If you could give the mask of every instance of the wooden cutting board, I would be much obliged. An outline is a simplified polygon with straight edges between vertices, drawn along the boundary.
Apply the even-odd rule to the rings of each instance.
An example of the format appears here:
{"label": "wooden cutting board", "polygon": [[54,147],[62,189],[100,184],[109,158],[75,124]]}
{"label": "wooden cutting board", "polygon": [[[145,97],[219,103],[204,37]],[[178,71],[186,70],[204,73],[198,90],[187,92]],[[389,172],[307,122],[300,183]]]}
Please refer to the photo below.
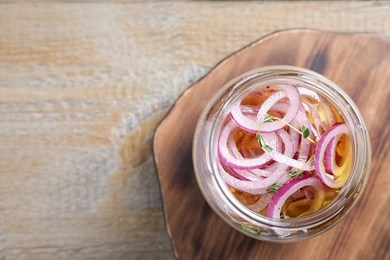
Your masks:
{"label": "wooden cutting board", "polygon": [[[277,32],[260,39],[223,60],[203,78],[188,88],[177,101],[156,130],[154,140],[154,152],[163,201],[167,231],[172,241],[176,256],[181,259],[390,259],[390,203],[390,156],[389,152],[390,88],[390,39],[376,34],[352,34],[334,33],[312,30],[288,30]],[[360,109],[369,131],[371,137],[373,157],[369,182],[361,199],[357,205],[340,223],[330,230],[316,237],[298,242],[286,244],[277,244],[259,241],[247,237],[236,231],[219,219],[207,204],[202,196],[195,180],[192,162],[192,140],[198,117],[214,93],[229,80],[242,73],[255,68],[269,65],[292,65],[307,68],[318,72],[331,79],[348,93]]]}

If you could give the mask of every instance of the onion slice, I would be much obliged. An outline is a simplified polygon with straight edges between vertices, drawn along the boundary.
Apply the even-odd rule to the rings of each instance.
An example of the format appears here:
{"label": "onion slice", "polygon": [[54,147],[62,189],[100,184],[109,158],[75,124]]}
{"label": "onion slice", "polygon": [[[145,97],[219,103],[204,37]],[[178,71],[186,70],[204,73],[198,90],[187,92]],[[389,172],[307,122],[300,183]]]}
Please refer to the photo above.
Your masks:
{"label": "onion slice", "polygon": [[[268,177],[256,180],[247,178],[236,178],[228,173],[222,166],[219,162],[218,168],[222,178],[228,185],[238,190],[252,194],[257,194],[266,193],[267,188],[271,187],[275,183],[283,184],[289,181],[292,178],[287,173],[289,167],[285,164],[279,163],[277,168]],[[293,156],[294,152],[291,141],[286,131],[282,130],[279,131],[284,132],[282,140],[285,147],[283,156],[288,157]],[[232,174],[236,175],[235,173]]]}
{"label": "onion slice", "polygon": [[300,189],[306,186],[313,186],[317,192],[316,197],[309,211],[312,212],[319,209],[322,205],[325,199],[325,195],[323,185],[319,179],[315,177],[309,176],[305,176],[301,178],[294,179],[284,185],[274,194],[268,207],[267,217],[272,218],[280,218],[280,213],[283,206],[288,197],[289,197]]}
{"label": "onion slice", "polygon": [[[236,129],[237,125],[232,121],[228,121],[225,125],[222,130],[219,140],[219,144],[218,149],[220,160],[225,164],[230,167],[240,169],[255,169],[260,167],[270,162],[272,157],[265,153],[259,156],[251,158],[246,158],[234,156],[235,152],[232,153],[230,150],[233,149],[237,149],[237,148],[233,139],[228,137],[231,135],[232,131]],[[277,138],[273,137],[277,134],[272,134],[264,135],[264,139],[274,148],[274,146],[277,150],[281,150],[281,144],[277,145]]]}
{"label": "onion slice", "polygon": [[[219,133],[217,150],[219,159],[217,163],[218,172],[222,180],[230,187],[248,194],[257,195],[261,194],[260,199],[255,203],[244,205],[257,212],[266,209],[268,218],[280,218],[282,207],[288,209],[288,204],[292,205],[290,213],[285,213],[287,217],[298,217],[309,214],[319,209],[324,205],[325,197],[325,186],[332,188],[335,192],[344,185],[350,173],[352,162],[352,145],[347,125],[343,123],[343,119],[333,105],[326,99],[312,90],[297,86],[289,85],[278,85],[274,86],[259,86],[259,92],[252,92],[241,100],[234,103]],[[275,183],[283,186],[273,194],[269,194],[271,188]],[[312,194],[312,189],[309,193],[305,186],[313,186],[314,196],[307,194]],[[305,197],[296,197],[302,193]]]}
{"label": "onion slice", "polygon": [[325,171],[330,174],[333,174],[333,168],[335,163],[336,157],[336,151],[337,141],[335,137],[333,137],[330,141],[325,150],[324,159],[324,163]]}
{"label": "onion slice", "polygon": [[[287,156],[283,154],[274,149],[270,152],[266,151],[266,153],[268,153],[272,159],[282,164],[284,164],[291,167],[299,169],[304,168],[304,170],[311,170],[315,169],[313,164],[309,164],[305,161],[293,159],[292,156]],[[288,149],[292,149],[293,145],[291,138],[287,133],[287,132],[283,130],[280,130],[277,132],[280,137],[285,145],[285,147],[292,147]]]}
{"label": "onion slice", "polygon": [[[349,136],[348,128],[346,124],[342,123],[343,124],[337,124],[330,129],[322,135],[318,142],[314,159],[314,164],[318,175],[323,183],[332,188],[338,188],[343,187],[349,175],[352,156],[351,157],[352,152],[346,155],[347,158],[345,159],[344,166],[339,168],[337,173],[332,175],[327,173],[325,169],[324,162],[325,153],[327,148],[331,143],[334,138],[343,135]],[[335,153],[337,149],[333,149],[333,153]]]}
{"label": "onion slice", "polygon": [[[233,108],[231,112],[231,117],[241,128],[245,130],[253,133],[257,133],[260,122],[263,122],[267,115],[269,110],[278,102],[283,98],[287,97],[289,101],[289,107],[286,114],[283,118],[284,121],[289,123],[294,119],[300,107],[300,98],[298,90],[295,86],[287,85],[277,86],[281,90],[274,93],[267,98],[261,106],[259,110],[257,115],[257,119],[254,119],[245,115],[241,110],[240,103],[236,104]],[[274,132],[285,127],[285,123],[278,121],[274,121],[272,122],[267,122],[262,125],[261,132],[266,133]]]}
{"label": "onion slice", "polygon": [[265,194],[262,194],[259,200],[252,204],[247,205],[247,207],[253,211],[258,213],[259,212],[266,208],[270,201],[272,197],[272,194],[268,193],[263,193]]}

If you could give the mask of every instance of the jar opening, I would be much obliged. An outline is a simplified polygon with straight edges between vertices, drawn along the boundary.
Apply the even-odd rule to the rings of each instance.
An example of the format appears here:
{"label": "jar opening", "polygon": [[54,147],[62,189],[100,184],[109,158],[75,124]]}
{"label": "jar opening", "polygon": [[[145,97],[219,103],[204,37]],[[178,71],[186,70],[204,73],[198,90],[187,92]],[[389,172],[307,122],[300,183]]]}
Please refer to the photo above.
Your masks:
{"label": "jar opening", "polygon": [[[347,94],[334,83],[323,76],[309,70],[288,66],[276,66],[257,69],[246,73],[230,81],[217,93],[207,107],[197,128],[197,138],[204,134],[204,144],[206,148],[206,163],[211,175],[215,193],[221,196],[219,203],[226,206],[216,204],[203,186],[204,184],[199,176],[200,172],[196,168],[197,179],[203,193],[211,206],[217,213],[222,211],[229,212],[225,208],[230,208],[241,220],[284,230],[298,230],[314,228],[329,221],[331,226],[344,216],[357,201],[366,182],[371,158],[369,138],[362,118],[356,106]],[[284,219],[268,217],[253,211],[240,202],[232,192],[231,188],[221,176],[221,167],[218,163],[219,147],[219,141],[221,130],[226,122],[226,118],[231,112],[231,107],[244,97],[249,95],[261,87],[291,85],[314,92],[329,101],[339,112],[347,127],[352,149],[352,158],[351,173],[343,186],[338,192],[337,196],[326,205],[315,211],[303,216]],[[197,142],[194,142],[194,153],[196,153]],[[202,133],[200,128],[207,128],[207,131]],[[194,155],[194,160],[199,160],[199,156]],[[205,127],[206,120],[208,125]]]}

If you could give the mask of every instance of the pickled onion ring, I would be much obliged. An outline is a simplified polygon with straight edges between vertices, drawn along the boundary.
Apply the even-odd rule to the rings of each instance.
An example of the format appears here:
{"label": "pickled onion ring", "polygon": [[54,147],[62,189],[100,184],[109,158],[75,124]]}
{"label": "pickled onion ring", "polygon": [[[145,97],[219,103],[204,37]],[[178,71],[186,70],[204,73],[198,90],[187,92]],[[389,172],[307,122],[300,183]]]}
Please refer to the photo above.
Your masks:
{"label": "pickled onion ring", "polygon": [[[271,158],[278,162],[298,169],[305,168],[305,170],[311,170],[315,169],[313,164],[309,164],[308,165],[306,161],[297,160],[292,158],[292,156],[287,156],[278,152],[278,151],[274,149],[270,152],[266,151],[266,153],[268,153]],[[279,132],[278,130],[278,134],[283,141],[286,147],[287,146],[288,146],[292,148],[293,144],[290,136],[284,130],[280,130]]]}
{"label": "pickled onion ring", "polygon": [[[251,158],[238,158],[233,155],[229,150],[229,143],[231,147],[230,149],[237,149],[235,145],[234,140],[228,138],[233,130],[237,128],[237,125],[232,121],[228,121],[225,125],[222,130],[219,140],[218,150],[220,159],[221,161],[230,167],[240,169],[254,169],[264,165],[271,161],[271,157],[265,153],[257,157]],[[277,138],[271,138],[274,134],[271,133],[269,137],[265,137],[272,147],[277,147]]]}
{"label": "pickled onion ring", "polygon": [[[300,98],[299,93],[296,87],[288,85],[284,85],[282,86],[278,86],[281,90],[272,94],[267,98],[261,106],[258,112],[257,117],[257,121],[251,118],[244,115],[240,108],[240,104],[235,105],[231,111],[231,116],[234,121],[243,129],[249,132],[257,133],[260,122],[263,122],[266,117],[268,112],[277,102],[286,97],[288,98],[289,102],[289,108],[283,119],[286,122],[291,122],[295,117],[299,109],[300,105]],[[264,123],[262,127],[261,132],[266,133],[274,132],[280,129],[286,127],[284,123],[277,121],[271,122]]]}
{"label": "pickled onion ring", "polygon": [[[257,92],[252,92],[231,106],[219,133],[217,148],[219,160],[217,166],[221,179],[230,187],[235,190],[254,195],[261,194],[263,198],[272,197],[273,206],[269,204],[268,214],[278,219],[280,213],[279,204],[286,203],[285,207],[291,203],[296,202],[296,207],[302,204],[301,199],[293,198],[286,200],[293,192],[298,187],[315,186],[315,196],[308,195],[305,207],[296,217],[303,216],[319,209],[323,206],[325,185],[333,189],[337,189],[343,186],[349,174],[352,158],[347,125],[335,122],[343,122],[343,118],[337,112],[332,104],[315,92],[305,88],[288,85],[265,86]],[[252,201],[242,202],[245,206],[258,212],[260,208],[264,209],[264,201],[258,201],[258,205]],[[298,192],[307,192],[307,188]],[[241,196],[237,192],[236,197]]]}
{"label": "pickled onion ring", "polygon": [[[258,194],[265,193],[268,188],[272,186],[276,182],[283,184],[290,180],[292,178],[287,173],[288,166],[284,164],[278,164],[278,168],[276,168],[274,172],[269,176],[260,180],[245,180],[237,178],[231,175],[224,169],[220,163],[219,163],[218,167],[220,171],[222,177],[227,184],[232,187],[238,190],[246,192],[250,194]],[[289,157],[294,154],[293,148],[292,150],[291,140],[289,140],[288,135],[284,130],[279,130],[285,134],[281,133],[282,138],[285,148],[283,156]]]}
{"label": "pickled onion ring", "polygon": [[345,183],[349,175],[349,171],[348,167],[342,167],[342,172],[337,174],[337,177],[329,174],[325,171],[324,160],[325,153],[327,146],[331,143],[332,139],[336,137],[344,134],[348,134],[348,129],[347,124],[343,123],[341,124],[337,124],[323,134],[319,140],[316,149],[314,160],[314,164],[318,175],[323,183],[332,188],[338,188],[342,187]]}
{"label": "pickled onion ring", "polygon": [[324,159],[324,163],[325,171],[330,174],[333,174],[333,166],[336,159],[335,160],[336,154],[336,150],[337,142],[334,136],[330,141],[325,150]]}
{"label": "pickled onion ring", "polygon": [[323,185],[320,180],[314,177],[309,176],[305,176],[301,178],[294,179],[284,185],[275,193],[270,202],[267,213],[267,217],[272,218],[280,218],[281,209],[287,198],[297,191],[303,187],[308,186],[314,186],[318,194],[316,202],[312,204],[310,211],[314,211],[319,209],[321,207],[325,197],[323,189]]}

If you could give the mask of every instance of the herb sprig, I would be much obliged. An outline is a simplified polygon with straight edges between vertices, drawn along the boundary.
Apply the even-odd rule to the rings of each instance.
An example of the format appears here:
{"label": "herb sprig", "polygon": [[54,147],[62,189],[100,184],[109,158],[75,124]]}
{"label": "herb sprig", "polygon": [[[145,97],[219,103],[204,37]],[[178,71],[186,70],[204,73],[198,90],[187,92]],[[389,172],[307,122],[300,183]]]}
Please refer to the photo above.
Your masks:
{"label": "herb sprig", "polygon": [[303,172],[306,167],[310,164],[314,162],[314,153],[309,159],[301,168],[296,170],[292,170],[286,173],[289,175],[293,177],[298,178],[303,176]]}
{"label": "herb sprig", "polygon": [[259,125],[257,137],[258,142],[260,146],[264,149],[269,152],[272,152],[273,150],[273,148],[267,144],[265,142],[263,137],[260,132],[261,127],[263,123],[270,121],[272,119],[265,118]]}
{"label": "herb sprig", "polygon": [[261,147],[269,152],[272,152],[273,148],[267,144],[265,143],[264,139],[261,134],[258,134],[257,137],[257,139]]}
{"label": "herb sprig", "polygon": [[[266,144],[264,139],[262,135],[261,134],[261,128],[263,124],[264,123],[269,122],[273,120],[277,120],[283,123],[288,126],[292,129],[297,132],[304,138],[308,140],[312,143],[316,144],[316,142],[310,138],[311,133],[309,129],[304,125],[302,125],[300,129],[298,129],[289,123],[282,119],[278,117],[267,114],[263,121],[259,124],[258,132],[257,135],[257,139],[260,146],[265,150],[269,152],[272,152],[273,148],[267,144]],[[303,172],[306,167],[310,164],[314,162],[314,154],[312,154],[312,155],[304,165],[299,169],[294,170],[290,170],[287,174],[295,178],[299,178],[303,176]],[[275,183],[265,191],[269,193],[276,193],[282,186],[283,185],[279,183]]]}
{"label": "herb sprig", "polygon": [[260,146],[264,149],[269,152],[272,152],[273,148],[267,144],[266,144],[262,135],[261,134],[261,128],[263,124],[264,123],[269,122],[273,120],[277,120],[284,123],[285,124],[297,132],[302,135],[302,137],[306,139],[315,144],[317,143],[309,137],[311,133],[309,129],[304,125],[302,125],[300,130],[293,126],[291,124],[280,118],[267,114],[265,118],[259,125],[257,136],[257,139]]}
{"label": "herb sprig", "polygon": [[[267,114],[265,118],[262,123],[268,122],[274,120],[276,120],[281,122],[288,126],[292,129],[299,133],[304,138],[308,140],[314,144],[316,144],[316,142],[309,137],[311,134],[309,129],[304,125],[301,126],[301,129],[297,129],[297,128],[293,126],[289,123],[282,119],[278,117]],[[260,134],[260,130],[259,128],[259,132]],[[261,123],[260,125],[262,125]]]}
{"label": "herb sprig", "polygon": [[265,190],[269,193],[276,193],[282,186],[283,185],[279,183],[275,183],[269,188]]}

